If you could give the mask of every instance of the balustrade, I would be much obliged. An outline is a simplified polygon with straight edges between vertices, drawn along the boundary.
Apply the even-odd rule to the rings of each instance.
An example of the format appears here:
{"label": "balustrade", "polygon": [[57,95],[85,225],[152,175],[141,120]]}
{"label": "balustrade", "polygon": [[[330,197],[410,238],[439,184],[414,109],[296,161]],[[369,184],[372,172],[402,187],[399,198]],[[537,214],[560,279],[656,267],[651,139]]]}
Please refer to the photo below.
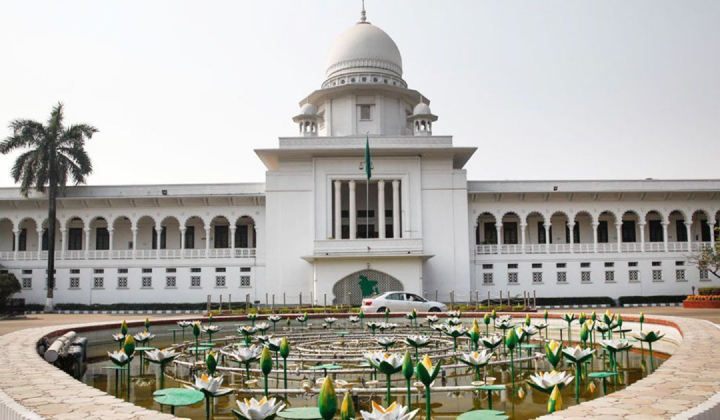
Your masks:
{"label": "balustrade", "polygon": [[[59,261],[96,260],[129,260],[136,259],[140,260],[161,259],[181,259],[216,258],[253,258],[257,256],[256,248],[239,248],[233,249],[225,248],[223,249],[180,249],[145,250],[70,250],[55,252],[55,259]],[[0,255],[0,261],[18,261],[47,260],[49,252],[45,251],[38,252],[34,251],[2,251]]]}
{"label": "balustrade", "polygon": [[[633,243],[621,243],[619,248],[617,243],[598,243],[596,252],[594,243],[558,244],[526,244],[524,247],[524,254],[564,254],[575,253],[579,254],[598,253],[629,253],[652,252],[665,252],[665,244],[662,242],[645,242],[643,251],[643,244],[638,242]],[[506,244],[502,245],[488,244],[476,245],[475,251],[477,255],[490,255],[499,254],[508,255],[523,254],[523,246],[515,244]],[[688,242],[669,242],[667,252],[688,252]],[[711,247],[711,242],[693,242],[691,245],[691,252],[697,252],[706,247]]]}

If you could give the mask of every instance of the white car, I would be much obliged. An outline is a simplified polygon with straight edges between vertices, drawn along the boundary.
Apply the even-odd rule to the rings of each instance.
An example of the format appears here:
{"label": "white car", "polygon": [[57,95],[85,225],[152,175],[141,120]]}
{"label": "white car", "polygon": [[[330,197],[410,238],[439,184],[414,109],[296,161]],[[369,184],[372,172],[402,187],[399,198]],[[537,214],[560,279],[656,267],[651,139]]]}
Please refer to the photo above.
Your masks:
{"label": "white car", "polygon": [[362,310],[369,313],[371,312],[384,313],[386,308],[393,312],[411,312],[414,308],[419,312],[447,312],[447,306],[441,302],[429,301],[415,294],[406,292],[392,291],[381,294],[375,297],[364,299],[362,301]]}

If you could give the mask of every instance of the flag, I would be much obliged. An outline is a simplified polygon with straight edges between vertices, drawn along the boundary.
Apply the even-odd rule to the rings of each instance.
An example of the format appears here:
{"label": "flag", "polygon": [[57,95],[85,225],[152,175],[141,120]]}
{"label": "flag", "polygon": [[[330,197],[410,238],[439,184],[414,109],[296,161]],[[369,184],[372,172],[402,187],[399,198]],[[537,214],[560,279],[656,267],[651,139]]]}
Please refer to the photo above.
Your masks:
{"label": "flag", "polygon": [[366,136],[365,160],[365,170],[367,178],[367,180],[371,180],[371,161],[369,143],[369,136]]}

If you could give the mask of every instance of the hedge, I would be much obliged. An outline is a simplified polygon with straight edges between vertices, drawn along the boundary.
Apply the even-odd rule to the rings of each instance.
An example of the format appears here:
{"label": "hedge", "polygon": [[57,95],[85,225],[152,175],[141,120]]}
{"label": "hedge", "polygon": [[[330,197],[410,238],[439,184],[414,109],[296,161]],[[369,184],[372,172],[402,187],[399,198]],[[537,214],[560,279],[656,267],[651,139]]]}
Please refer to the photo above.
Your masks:
{"label": "hedge", "polygon": [[631,304],[647,304],[670,303],[680,303],[686,299],[687,295],[658,295],[654,296],[624,296],[619,298],[620,305]]}
{"label": "hedge", "polygon": [[720,287],[701,287],[697,290],[699,290],[698,294],[701,295],[720,295]]}
{"label": "hedge", "polygon": [[590,305],[597,306],[601,305],[616,306],[616,302],[611,298],[606,296],[604,297],[559,297],[537,298],[536,303],[537,306],[551,306],[574,305]]}
{"label": "hedge", "polygon": [[[126,303],[104,304],[94,304],[90,305],[78,303],[60,303],[55,305],[55,310],[63,310],[67,311],[71,310],[92,311],[149,310],[201,310],[203,311],[207,309],[207,302],[201,303]],[[36,311],[40,312],[44,310],[44,305],[40,304],[25,304],[26,311]],[[245,302],[232,303],[232,309],[245,309]],[[211,310],[215,310],[219,309],[219,304],[215,302],[211,304]],[[227,309],[227,303],[223,303],[223,308]]]}

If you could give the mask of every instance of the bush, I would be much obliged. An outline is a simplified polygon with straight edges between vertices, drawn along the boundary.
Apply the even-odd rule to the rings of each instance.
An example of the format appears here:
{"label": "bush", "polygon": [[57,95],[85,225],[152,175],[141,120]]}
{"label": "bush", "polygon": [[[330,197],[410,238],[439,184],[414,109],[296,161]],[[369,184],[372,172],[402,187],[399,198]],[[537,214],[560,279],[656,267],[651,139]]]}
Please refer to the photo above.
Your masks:
{"label": "bush", "polygon": [[659,295],[655,296],[624,296],[619,298],[620,305],[631,304],[647,304],[670,303],[680,303],[686,299],[687,295]]}
{"label": "bush", "polygon": [[[203,311],[207,309],[207,303],[164,303],[126,303],[104,304],[96,304],[90,305],[78,303],[62,303],[54,305],[56,310],[64,310],[69,311],[73,310],[86,311],[118,311],[122,310],[126,311],[131,310],[199,310]],[[27,311],[41,311],[45,306],[37,304],[29,304],[25,306]],[[235,310],[244,309],[245,303],[233,303],[231,307]],[[217,303],[211,303],[211,310],[219,310],[219,304]],[[223,303],[223,308],[227,309],[227,303]]]}
{"label": "bush", "polygon": [[603,304],[611,306],[616,306],[615,301],[609,297],[556,297],[552,298],[537,298],[537,306],[552,306],[575,305],[589,305],[598,306]]}
{"label": "bush", "polygon": [[21,286],[15,275],[11,273],[6,274],[0,274],[0,310],[5,308],[9,298],[16,293],[21,292]]}
{"label": "bush", "polygon": [[720,287],[700,287],[698,290],[698,294],[701,295],[720,295]]}

